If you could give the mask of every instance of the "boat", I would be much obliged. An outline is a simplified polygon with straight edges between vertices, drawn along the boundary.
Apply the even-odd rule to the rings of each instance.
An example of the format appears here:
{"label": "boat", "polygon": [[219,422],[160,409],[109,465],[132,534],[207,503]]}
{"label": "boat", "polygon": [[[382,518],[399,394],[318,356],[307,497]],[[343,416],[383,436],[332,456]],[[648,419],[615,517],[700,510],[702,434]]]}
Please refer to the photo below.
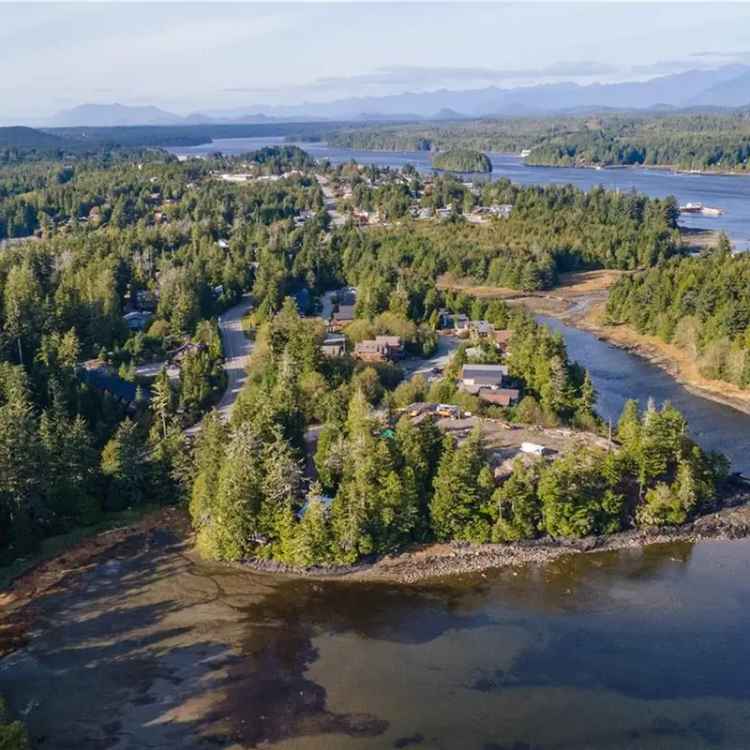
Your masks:
{"label": "boat", "polygon": [[691,214],[697,214],[712,217],[723,216],[724,210],[720,208],[710,207],[705,206],[701,203],[697,203],[687,202],[684,206],[680,206],[679,209],[680,213]]}
{"label": "boat", "polygon": [[527,158],[531,153],[531,149],[522,149],[520,153],[520,158]]}

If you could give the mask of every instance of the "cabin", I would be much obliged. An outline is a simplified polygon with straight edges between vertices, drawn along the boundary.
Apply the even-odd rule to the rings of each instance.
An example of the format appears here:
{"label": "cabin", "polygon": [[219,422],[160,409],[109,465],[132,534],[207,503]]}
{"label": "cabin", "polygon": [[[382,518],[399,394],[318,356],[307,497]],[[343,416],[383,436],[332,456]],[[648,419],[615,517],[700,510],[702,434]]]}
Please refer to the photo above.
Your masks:
{"label": "cabin", "polygon": [[361,341],[355,345],[354,357],[366,362],[379,362],[392,361],[398,359],[402,356],[403,352],[400,338],[393,336],[378,336],[374,339]]}
{"label": "cabin", "polygon": [[518,389],[504,388],[500,388],[496,390],[485,388],[481,388],[478,393],[480,400],[486,403],[503,407],[510,407],[518,402],[520,394]]}
{"label": "cabin", "polygon": [[148,388],[142,388],[111,373],[107,368],[101,367],[85,367],[80,369],[78,373],[80,379],[89,386],[101,392],[106,393],[130,410],[134,410],[138,401],[146,401],[151,397]]}
{"label": "cabin", "polygon": [[346,351],[346,339],[344,335],[336,334],[330,334],[332,335],[327,335],[320,347],[321,352],[324,356],[333,357],[339,357],[344,355]]}
{"label": "cabin", "polygon": [[503,379],[508,373],[507,367],[500,365],[474,364],[468,364],[463,366],[461,376],[461,385],[464,390],[470,390],[473,388],[484,388],[496,390],[502,387]]}

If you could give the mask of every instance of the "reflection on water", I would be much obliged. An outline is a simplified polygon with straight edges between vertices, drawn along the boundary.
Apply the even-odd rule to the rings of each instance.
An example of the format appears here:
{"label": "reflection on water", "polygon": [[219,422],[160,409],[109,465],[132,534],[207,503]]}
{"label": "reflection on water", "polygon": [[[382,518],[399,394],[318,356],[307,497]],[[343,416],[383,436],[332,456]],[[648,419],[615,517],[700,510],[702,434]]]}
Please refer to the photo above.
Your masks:
{"label": "reflection on water", "polygon": [[545,316],[538,316],[537,320],[563,334],[570,357],[589,370],[598,394],[597,410],[604,419],[617,420],[627,399],[636,398],[644,408],[649,398],[653,398],[658,405],[669,400],[686,416],[692,436],[706,449],[721,451],[731,459],[735,470],[750,473],[750,416],[729,407],[692,394],[659,367],[634,354],[601,341],[591,334],[566,325],[558,320]]}
{"label": "reflection on water", "polygon": [[[748,568],[750,543],[677,544],[563,558],[548,566],[530,566],[414,587],[306,581],[283,582],[261,602],[245,609],[247,640],[224,706],[239,728],[263,727],[244,736],[246,741],[269,740],[273,747],[286,748],[500,748],[736,748],[750,746],[750,685],[744,675],[750,665]],[[252,720],[260,712],[267,724]]]}

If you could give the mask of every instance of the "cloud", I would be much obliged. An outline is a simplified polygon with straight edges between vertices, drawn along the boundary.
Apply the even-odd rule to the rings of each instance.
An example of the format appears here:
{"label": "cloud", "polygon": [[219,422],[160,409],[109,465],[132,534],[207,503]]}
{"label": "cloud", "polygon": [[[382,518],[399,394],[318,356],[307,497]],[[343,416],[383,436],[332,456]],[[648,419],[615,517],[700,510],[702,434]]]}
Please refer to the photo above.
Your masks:
{"label": "cloud", "polygon": [[356,85],[361,86],[396,86],[418,88],[444,86],[453,83],[500,83],[510,81],[566,77],[581,78],[599,75],[609,75],[618,72],[619,68],[605,63],[589,61],[570,61],[537,68],[520,68],[498,69],[480,67],[422,66],[396,65],[377,68],[373,71],[349,76],[337,76],[321,77],[314,80],[310,86],[321,88]]}

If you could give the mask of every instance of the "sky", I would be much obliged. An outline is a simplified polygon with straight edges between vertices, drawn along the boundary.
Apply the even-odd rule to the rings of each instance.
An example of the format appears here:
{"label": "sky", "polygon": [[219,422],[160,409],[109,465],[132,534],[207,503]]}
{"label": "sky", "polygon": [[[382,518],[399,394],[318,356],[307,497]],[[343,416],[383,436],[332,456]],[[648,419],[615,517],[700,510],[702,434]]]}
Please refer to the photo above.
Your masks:
{"label": "sky", "polygon": [[153,104],[176,114],[226,112],[258,105],[284,104],[406,92],[521,85],[566,80],[582,83],[643,79],[679,71],[750,61],[750,3],[502,3],[379,3],[251,3],[187,2],[149,3],[9,3],[0,1],[0,120],[33,121],[83,103]]}

